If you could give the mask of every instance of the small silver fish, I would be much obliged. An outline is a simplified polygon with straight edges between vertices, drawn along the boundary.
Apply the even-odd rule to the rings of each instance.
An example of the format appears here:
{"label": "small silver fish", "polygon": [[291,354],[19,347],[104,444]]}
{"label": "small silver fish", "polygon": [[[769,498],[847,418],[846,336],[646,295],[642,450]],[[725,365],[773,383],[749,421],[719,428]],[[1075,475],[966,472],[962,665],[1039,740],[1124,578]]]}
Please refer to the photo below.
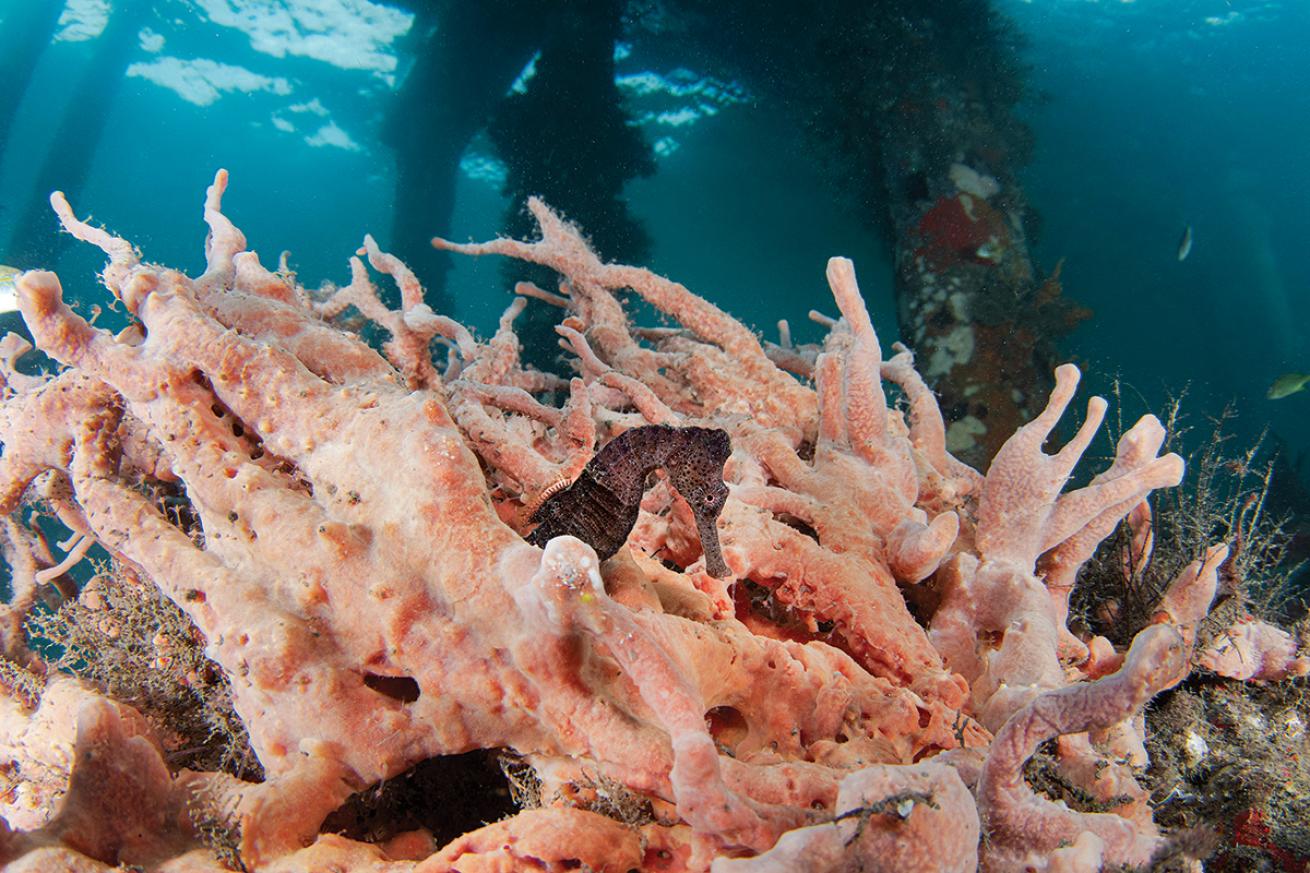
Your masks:
{"label": "small silver fish", "polygon": [[1192,227],[1190,224],[1185,227],[1177,248],[1177,260],[1180,262],[1184,261],[1189,255],[1192,249],[1193,243],[1193,232]]}

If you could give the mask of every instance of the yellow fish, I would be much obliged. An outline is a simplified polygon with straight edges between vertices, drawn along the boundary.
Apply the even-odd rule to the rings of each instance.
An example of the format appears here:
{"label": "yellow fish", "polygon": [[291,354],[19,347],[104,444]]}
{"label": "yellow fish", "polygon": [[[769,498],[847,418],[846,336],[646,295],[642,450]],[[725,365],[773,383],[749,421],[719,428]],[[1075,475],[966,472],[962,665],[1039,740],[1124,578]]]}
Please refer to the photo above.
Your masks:
{"label": "yellow fish", "polygon": [[0,264],[0,314],[7,312],[13,312],[18,310],[16,291],[16,277],[24,271],[7,265]]}
{"label": "yellow fish", "polygon": [[1267,398],[1273,400],[1280,399],[1301,391],[1310,385],[1310,374],[1296,373],[1287,373],[1278,377],[1268,389]]}

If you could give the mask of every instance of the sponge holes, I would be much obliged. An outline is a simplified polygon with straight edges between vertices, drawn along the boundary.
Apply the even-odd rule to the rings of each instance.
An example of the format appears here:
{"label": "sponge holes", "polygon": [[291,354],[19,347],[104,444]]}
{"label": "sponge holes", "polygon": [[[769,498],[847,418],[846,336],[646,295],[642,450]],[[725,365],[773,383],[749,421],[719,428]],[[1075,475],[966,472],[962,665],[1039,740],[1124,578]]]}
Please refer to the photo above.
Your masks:
{"label": "sponge holes", "polygon": [[412,703],[418,700],[421,694],[421,690],[417,681],[409,676],[389,676],[372,673],[363,673],[363,681],[366,686],[380,694],[406,704]]}

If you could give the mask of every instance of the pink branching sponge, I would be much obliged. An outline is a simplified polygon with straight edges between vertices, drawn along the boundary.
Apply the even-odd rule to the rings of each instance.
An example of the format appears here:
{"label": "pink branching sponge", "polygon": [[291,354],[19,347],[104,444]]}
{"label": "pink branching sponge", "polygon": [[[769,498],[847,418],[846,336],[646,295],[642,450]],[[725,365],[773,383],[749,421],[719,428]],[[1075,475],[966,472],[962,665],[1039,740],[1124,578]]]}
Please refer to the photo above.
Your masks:
{"label": "pink branching sponge", "polygon": [[[493,337],[482,339],[424,304],[418,277],[367,237],[343,287],[310,293],[286,271],[267,270],[220,207],[228,176],[220,171],[205,201],[207,269],[197,278],[146,262],[130,243],[77,219],[61,194],[51,198],[65,230],[109,255],[102,279],[136,322],[117,336],[92,325],[68,303],[54,273],[29,271],[17,280],[20,307],[37,347],[62,365],[55,375],[23,376],[14,367],[22,341],[0,344],[0,510],[14,593],[0,608],[0,856],[10,870],[99,871],[123,864],[161,871],[256,871],[761,870],[1066,870],[1140,861],[1159,839],[1147,816],[1071,813],[1033,795],[1020,774],[1036,743],[1066,733],[1081,767],[1101,760],[1084,732],[1110,731],[1186,670],[1180,637],[1199,619],[1182,587],[1124,659],[1065,627],[1066,600],[1078,567],[1121,518],[1136,512],[1152,489],[1177,484],[1183,462],[1158,452],[1164,432],[1149,416],[1124,436],[1114,463],[1083,489],[1062,491],[1106,407],[1094,398],[1079,433],[1054,456],[1041,449],[1073,396],[1079,371],[1064,365],[1046,410],[1007,442],[985,477],[947,454],[943,416],[905,348],[886,361],[847,260],[832,258],[827,275],[840,313],[817,355],[783,355],[810,379],[784,372],[750,329],[681,285],[636,267],[600,263],[577,230],[534,200],[541,240],[436,245],[471,255],[500,254],[551,267],[561,276],[557,293],[521,282]],[[115,577],[162,594],[190,619],[256,756],[263,781],[165,764],[168,742],[138,710],[85,681],[52,671],[28,645],[23,624],[54,585],[115,627],[94,587],[75,593],[64,577],[94,543],[111,555]],[[477,749],[506,749],[534,774],[541,803],[440,846],[422,829],[372,844],[319,831],[349,797],[431,759]],[[711,463],[658,455],[625,484],[624,523],[600,556],[559,516],[595,495],[576,482],[609,467],[599,453],[647,443],[623,434],[652,425],[657,435],[708,434]],[[570,379],[524,366],[512,324],[525,305],[557,305]],[[632,291],[677,325],[635,328],[620,300]],[[53,549],[25,509],[37,502],[72,535]],[[353,311],[390,335],[378,351],[341,324]],[[383,305],[368,267],[399,285],[400,309]],[[642,815],[618,816],[598,798],[618,792]],[[1253,631],[1233,644],[1268,652],[1278,647]],[[151,669],[165,669],[172,657],[161,636]]]}

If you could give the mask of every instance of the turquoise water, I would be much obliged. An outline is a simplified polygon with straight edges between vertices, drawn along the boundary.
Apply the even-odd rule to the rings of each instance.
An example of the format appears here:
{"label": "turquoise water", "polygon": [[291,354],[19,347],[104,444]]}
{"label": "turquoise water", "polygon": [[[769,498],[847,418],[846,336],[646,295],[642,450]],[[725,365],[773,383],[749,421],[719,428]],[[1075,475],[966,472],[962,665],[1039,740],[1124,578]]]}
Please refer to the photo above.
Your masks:
{"label": "turquoise water", "polygon": [[[1035,153],[1019,177],[1044,228],[1032,248],[1042,270],[1064,257],[1066,293],[1096,311],[1061,347],[1097,375],[1118,371],[1157,407],[1166,393],[1190,383],[1195,412],[1206,414],[1235,399],[1247,436],[1268,425],[1297,453],[1310,447],[1310,392],[1271,403],[1263,394],[1276,375],[1310,367],[1304,323],[1310,306],[1310,265],[1304,255],[1310,232],[1310,106],[1309,8],[1305,3],[1002,0],[996,8],[1022,34],[1027,92],[1018,113],[1033,129]],[[144,3],[69,0],[22,96],[0,164],[0,264],[55,267],[74,294],[92,300],[99,252],[66,245],[51,264],[16,231],[45,187],[67,187],[75,208],[137,243],[149,259],[195,271],[202,261],[201,197],[216,167],[233,174],[225,208],[268,264],[285,249],[306,285],[347,279],[345,260],[369,231],[387,247],[396,197],[394,159],[382,126],[429,27],[422,3],[388,5],[360,0],[211,0]],[[788,317],[801,340],[821,335],[804,317],[811,306],[832,312],[821,273],[829,254],[853,256],[879,332],[889,341],[897,334],[886,246],[849,203],[799,122],[805,108],[759,99],[769,84],[740,77],[711,52],[681,48],[672,3],[659,27],[627,27],[616,42],[616,75],[626,108],[655,154],[655,172],[626,185],[628,208],[650,237],[649,262],[773,336],[775,320]],[[485,136],[478,135],[464,152],[449,232],[457,239],[491,237],[504,227],[503,167]],[[65,181],[49,159],[61,126],[89,112],[78,78],[105,51],[106,28],[117,15],[127,37],[117,76],[100,80],[90,105],[107,112],[82,178]],[[463,261],[450,276],[448,310],[484,333],[509,299],[499,263]],[[33,0],[0,0],[0,33],[30,7]],[[1194,228],[1195,247],[1185,262],[1176,259],[1178,237],[1187,224]]]}
{"label": "turquoise water", "polygon": [[[1198,407],[1211,410],[1233,398],[1251,431],[1268,425],[1298,452],[1310,447],[1310,400],[1299,395],[1273,402],[1263,397],[1270,382],[1284,371],[1306,369],[1310,351],[1305,325],[1310,312],[1310,262],[1303,256],[1310,227],[1310,169],[1304,161],[1310,141],[1310,56],[1303,50],[1310,35],[1310,7],[1302,3],[1218,3],[1007,3],[1005,7],[1030,37],[1031,84],[1050,95],[1028,113],[1037,134],[1036,158],[1026,173],[1028,195],[1045,217],[1045,233],[1037,249],[1043,264],[1065,256],[1069,291],[1097,312],[1067,343],[1067,348],[1100,368],[1120,367],[1127,378],[1157,397],[1159,386],[1191,383]],[[1177,262],[1174,249],[1185,224],[1194,227],[1195,245],[1186,262]]]}

